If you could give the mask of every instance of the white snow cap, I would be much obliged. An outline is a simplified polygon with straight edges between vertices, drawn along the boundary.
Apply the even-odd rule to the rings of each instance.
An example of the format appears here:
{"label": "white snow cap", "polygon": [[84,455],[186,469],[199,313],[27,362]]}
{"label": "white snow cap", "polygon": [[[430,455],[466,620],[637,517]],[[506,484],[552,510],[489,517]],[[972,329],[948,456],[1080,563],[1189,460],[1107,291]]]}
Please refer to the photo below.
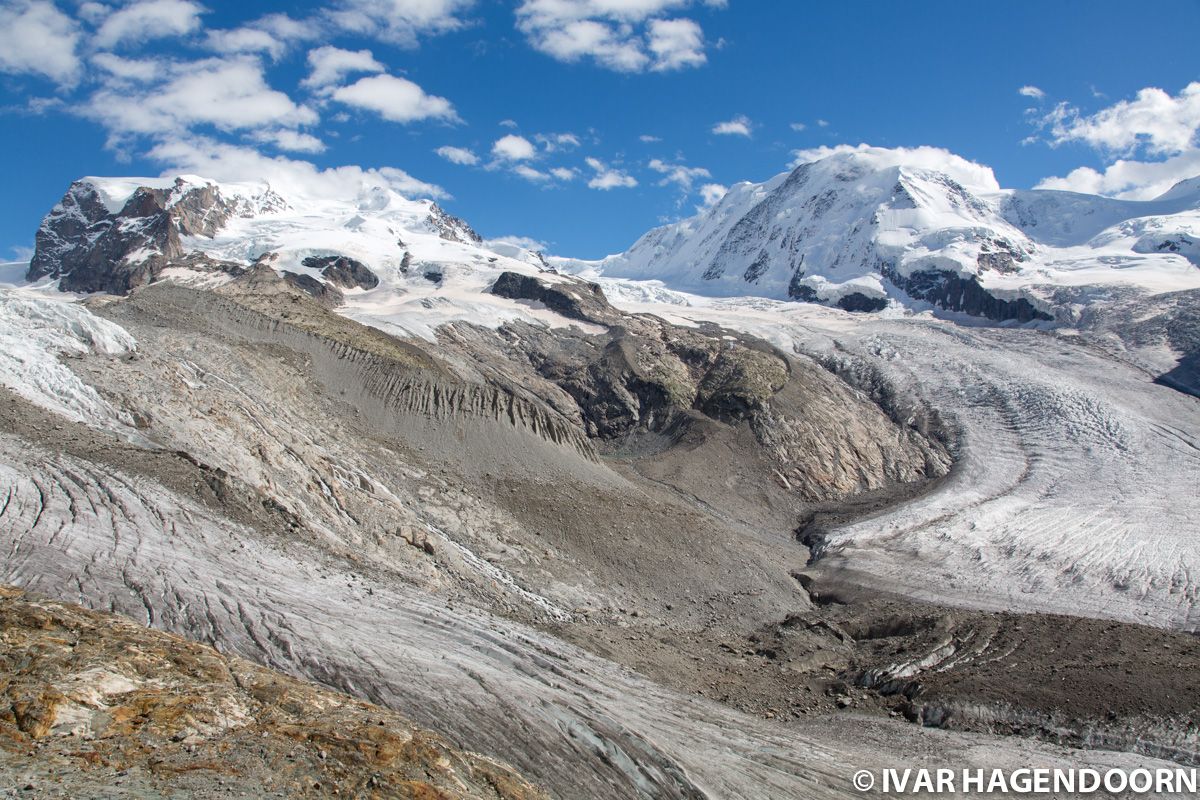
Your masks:
{"label": "white snow cap", "polygon": [[843,157],[846,161],[858,164],[871,172],[894,167],[906,167],[922,169],[944,173],[962,185],[981,192],[995,192],[1001,190],[991,167],[970,161],[947,150],[930,146],[887,148],[876,147],[864,143],[856,145],[844,144],[792,151],[795,158],[792,167],[833,157]]}

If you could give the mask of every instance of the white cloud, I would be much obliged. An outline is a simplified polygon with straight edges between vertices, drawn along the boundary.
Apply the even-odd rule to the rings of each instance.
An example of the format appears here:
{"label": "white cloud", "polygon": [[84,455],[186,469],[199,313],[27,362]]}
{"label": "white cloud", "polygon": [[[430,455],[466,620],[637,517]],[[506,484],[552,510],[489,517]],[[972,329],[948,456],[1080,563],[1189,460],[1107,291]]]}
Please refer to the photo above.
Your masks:
{"label": "white cloud", "polygon": [[357,166],[348,166],[320,169],[310,162],[292,159],[284,156],[268,157],[253,149],[215,141],[204,137],[167,137],[154,147],[147,155],[165,166],[164,174],[192,173],[220,181],[264,180],[284,194],[295,193],[310,196],[353,199],[372,187],[388,188],[410,197],[449,198],[448,194],[439,186],[418,180],[402,170],[394,168],[364,169]]}
{"label": "white cloud", "polygon": [[281,58],[293,44],[313,39],[320,35],[319,25],[311,20],[296,20],[281,12],[264,16],[246,25],[233,29],[209,31],[207,35],[206,45],[215,51],[228,54],[241,53],[264,53],[274,60]]}
{"label": "white cloud", "polygon": [[701,27],[692,20],[683,18],[666,20],[651,20],[648,25],[648,48],[654,57],[653,71],[665,71],[697,66],[705,63],[707,59],[704,50],[704,39]]}
{"label": "white cloud", "polygon": [[1200,149],[1193,149],[1161,161],[1118,160],[1100,172],[1090,167],[1080,167],[1061,177],[1051,177],[1044,179],[1036,185],[1036,189],[1054,189],[1140,200],[1152,199],[1160,195],[1182,180],[1200,176]]}
{"label": "white cloud", "polygon": [[254,141],[272,145],[280,150],[291,152],[314,153],[323,152],[326,148],[324,143],[318,138],[310,134],[288,129],[254,131],[251,137]]}
{"label": "white cloud", "polygon": [[819,119],[815,121],[817,125],[822,128],[828,127],[831,124],[827,120]]}
{"label": "white cloud", "polygon": [[690,193],[696,180],[702,178],[710,178],[711,174],[707,169],[700,167],[687,167],[687,165],[666,163],[659,159],[652,159],[648,164],[650,169],[663,175],[663,177],[659,182],[660,187],[675,184],[685,194]]}
{"label": "white cloud", "polygon": [[1105,157],[1115,160],[1101,171],[1088,167],[1077,168],[1063,177],[1049,177],[1040,182],[1037,188],[1059,189],[1108,195],[1133,199],[1146,199],[1156,197],[1177,182],[1200,174],[1200,82],[1191,82],[1175,97],[1160,88],[1149,87],[1140,90],[1133,100],[1123,100],[1087,116],[1069,104],[1061,103],[1035,123],[1047,132],[1052,146],[1075,142],[1089,145]]}
{"label": "white cloud", "polygon": [[800,132],[804,131],[807,127],[805,123],[798,122],[794,122],[789,125],[790,129],[796,132]]}
{"label": "white cloud", "polygon": [[555,178],[561,181],[569,181],[574,179],[578,174],[577,170],[565,167],[555,167],[550,170],[550,174]]}
{"label": "white cloud", "polygon": [[1079,141],[1105,152],[1129,156],[1142,149],[1151,156],[1164,156],[1183,152],[1196,146],[1196,135],[1200,125],[1200,82],[1192,82],[1174,97],[1162,89],[1150,87],[1140,90],[1133,101],[1120,101],[1092,115],[1082,115],[1079,110],[1063,102],[1041,120],[1042,126],[1049,130],[1052,144]]}
{"label": "white cloud", "polygon": [[95,34],[94,43],[101,48],[110,48],[127,43],[137,44],[153,39],[186,35],[200,28],[200,15],[205,12],[201,6],[189,0],[140,0],[117,10],[106,17]]}
{"label": "white cloud", "polygon": [[701,196],[702,202],[697,210],[703,210],[711,207],[720,201],[728,193],[728,187],[724,185],[715,183],[709,183],[701,186],[699,191]]}
{"label": "white cloud", "polygon": [[214,51],[227,54],[246,53],[265,53],[276,61],[286,50],[286,43],[276,38],[269,32],[251,27],[208,31],[206,40],[207,46]]}
{"label": "white cloud", "polygon": [[90,24],[95,25],[99,23],[110,13],[112,9],[103,3],[90,1],[79,4],[76,13],[77,18]]}
{"label": "white cloud", "polygon": [[498,139],[493,145],[492,150],[493,155],[499,159],[507,161],[518,161],[532,159],[536,154],[536,150],[533,144],[527,139],[519,135],[511,134]]}
{"label": "white cloud", "polygon": [[712,133],[719,135],[738,135],[746,137],[750,137],[752,132],[752,123],[749,118],[743,115],[737,115],[733,119],[723,122],[719,122],[712,127]]}
{"label": "white cloud", "polygon": [[519,248],[533,252],[541,252],[547,249],[547,243],[532,238],[523,236],[510,235],[508,236],[502,236],[489,239],[484,244],[488,246],[499,245],[506,245]]}
{"label": "white cloud", "polygon": [[1041,89],[1032,85],[1026,85],[1018,88],[1018,93],[1022,96],[1038,100],[1045,98],[1045,92]]}
{"label": "white cloud", "polygon": [[269,129],[292,128],[317,123],[318,117],[312,109],[295,104],[289,96],[268,86],[259,63],[255,59],[242,57],[229,60],[210,59],[189,63],[158,62],[161,83],[141,85],[135,90],[124,82],[107,85],[92,95],[79,113],[101,122],[110,131],[110,144],[129,134],[156,135],[207,124],[225,131],[265,128]]}
{"label": "white cloud", "polygon": [[451,146],[443,146],[436,149],[436,154],[449,162],[460,165],[476,165],[479,161],[479,157],[470,149]]}
{"label": "white cloud", "polygon": [[502,127],[507,127],[505,128],[515,129],[518,127],[518,123],[511,119],[503,119],[498,124]]}
{"label": "white cloud", "polygon": [[901,165],[942,172],[967,187],[986,192],[999,191],[999,185],[991,168],[968,160],[942,148],[923,146],[911,148],[887,148],[875,147],[864,143],[857,145],[842,144],[830,147],[826,146],[792,151],[794,159],[789,166],[793,167],[833,156],[853,154],[871,169],[883,169]]}
{"label": "white cloud", "polygon": [[310,51],[307,56],[310,72],[300,85],[317,90],[321,90],[339,83],[348,75],[361,72],[377,73],[385,71],[384,65],[377,61],[369,50],[352,51],[326,45]]}
{"label": "white cloud", "polygon": [[[536,49],[560,61],[575,62],[588,57],[604,67],[621,72],[639,72],[646,69],[667,70],[698,66],[706,61],[703,31],[697,22],[687,18],[665,19],[663,14],[693,5],[692,0],[522,0],[516,11],[518,28]],[[709,0],[703,4],[714,7],[724,7],[724,0]]]}
{"label": "white cloud", "polygon": [[348,32],[372,36],[391,43],[407,47],[415,46],[420,36],[441,34],[461,28],[465,24],[460,15],[474,4],[474,0],[343,0],[327,13],[334,25]]}
{"label": "white cloud", "polygon": [[626,173],[610,167],[595,157],[587,157],[586,164],[596,172],[595,176],[590,179],[587,184],[589,188],[607,191],[616,188],[631,188],[637,186],[637,180]]}
{"label": "white cloud", "polygon": [[79,39],[79,29],[76,22],[61,12],[50,2],[27,2],[9,3],[0,8],[0,72],[38,74],[64,85],[74,85],[79,75],[81,64],[76,52]]}
{"label": "white cloud", "polygon": [[579,147],[581,143],[578,137],[572,133],[553,133],[549,134],[535,134],[534,139],[541,145],[545,152],[551,153],[564,149],[571,149]]}
{"label": "white cloud", "polygon": [[153,59],[129,59],[109,53],[98,53],[91,58],[91,63],[108,73],[111,79],[144,83],[153,81],[161,76],[162,66],[159,62]]}
{"label": "white cloud", "polygon": [[536,183],[542,183],[551,180],[551,176],[526,164],[518,164],[512,168],[512,172],[525,180]]}
{"label": "white cloud", "polygon": [[645,134],[639,136],[639,140],[644,143],[657,143],[662,141],[661,137]]}
{"label": "white cloud", "polygon": [[450,101],[444,98],[426,94],[420,86],[406,79],[389,75],[377,75],[359,79],[353,84],[336,89],[332,94],[333,99],[345,104],[375,112],[385,119],[396,122],[405,123],[428,119],[442,119],[456,122],[458,118]]}

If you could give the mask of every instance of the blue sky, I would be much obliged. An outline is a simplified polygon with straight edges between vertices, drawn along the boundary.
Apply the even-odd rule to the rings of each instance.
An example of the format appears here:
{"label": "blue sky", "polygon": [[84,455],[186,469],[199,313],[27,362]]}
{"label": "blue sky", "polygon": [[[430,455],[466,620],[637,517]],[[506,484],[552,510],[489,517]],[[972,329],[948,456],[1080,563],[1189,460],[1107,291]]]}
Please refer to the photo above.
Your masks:
{"label": "blue sky", "polygon": [[519,235],[536,239],[558,254],[592,258],[622,250],[650,226],[691,214],[732,182],[766,179],[817,148],[864,142],[883,147],[935,145],[992,167],[1002,187],[1050,186],[1142,197],[1200,171],[1196,131],[1200,126],[1200,2],[1139,2],[1135,21],[1126,2],[917,3],[865,2],[814,3],[711,0],[341,0],[314,5],[141,0],[131,3],[0,1],[0,132],[8,190],[0,194],[0,257],[15,257],[31,246],[37,223],[74,178],[84,175],[152,175],[184,169],[220,179],[259,177],[349,165],[412,194],[434,194],[486,236]]}

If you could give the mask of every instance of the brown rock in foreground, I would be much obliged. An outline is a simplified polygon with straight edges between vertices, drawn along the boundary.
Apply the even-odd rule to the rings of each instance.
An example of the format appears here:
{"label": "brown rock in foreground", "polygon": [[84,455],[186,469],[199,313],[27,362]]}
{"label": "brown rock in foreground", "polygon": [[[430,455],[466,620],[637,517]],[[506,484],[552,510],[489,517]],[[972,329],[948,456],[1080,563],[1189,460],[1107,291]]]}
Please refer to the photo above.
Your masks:
{"label": "brown rock in foreground", "polygon": [[222,654],[209,647],[143,627],[120,616],[92,612],[70,604],[33,598],[13,589],[0,586],[0,788],[33,797],[153,797],[162,796],[444,798],[543,798],[547,796],[498,761],[457,749],[438,735],[418,728],[398,714]]}

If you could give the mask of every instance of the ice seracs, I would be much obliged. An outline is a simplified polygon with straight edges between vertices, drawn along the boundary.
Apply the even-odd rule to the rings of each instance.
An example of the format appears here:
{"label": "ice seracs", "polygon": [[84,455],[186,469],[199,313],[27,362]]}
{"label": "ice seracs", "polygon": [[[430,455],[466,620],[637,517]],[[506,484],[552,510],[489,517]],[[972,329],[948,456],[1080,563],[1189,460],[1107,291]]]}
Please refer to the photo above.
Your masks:
{"label": "ice seracs", "polygon": [[61,357],[76,357],[93,354],[116,357],[130,355],[136,348],[136,341],[119,325],[94,315],[82,305],[57,301],[0,287],[0,383],[33,403],[70,419],[104,429],[121,429],[130,422],[128,415],[120,413],[61,361]]}

